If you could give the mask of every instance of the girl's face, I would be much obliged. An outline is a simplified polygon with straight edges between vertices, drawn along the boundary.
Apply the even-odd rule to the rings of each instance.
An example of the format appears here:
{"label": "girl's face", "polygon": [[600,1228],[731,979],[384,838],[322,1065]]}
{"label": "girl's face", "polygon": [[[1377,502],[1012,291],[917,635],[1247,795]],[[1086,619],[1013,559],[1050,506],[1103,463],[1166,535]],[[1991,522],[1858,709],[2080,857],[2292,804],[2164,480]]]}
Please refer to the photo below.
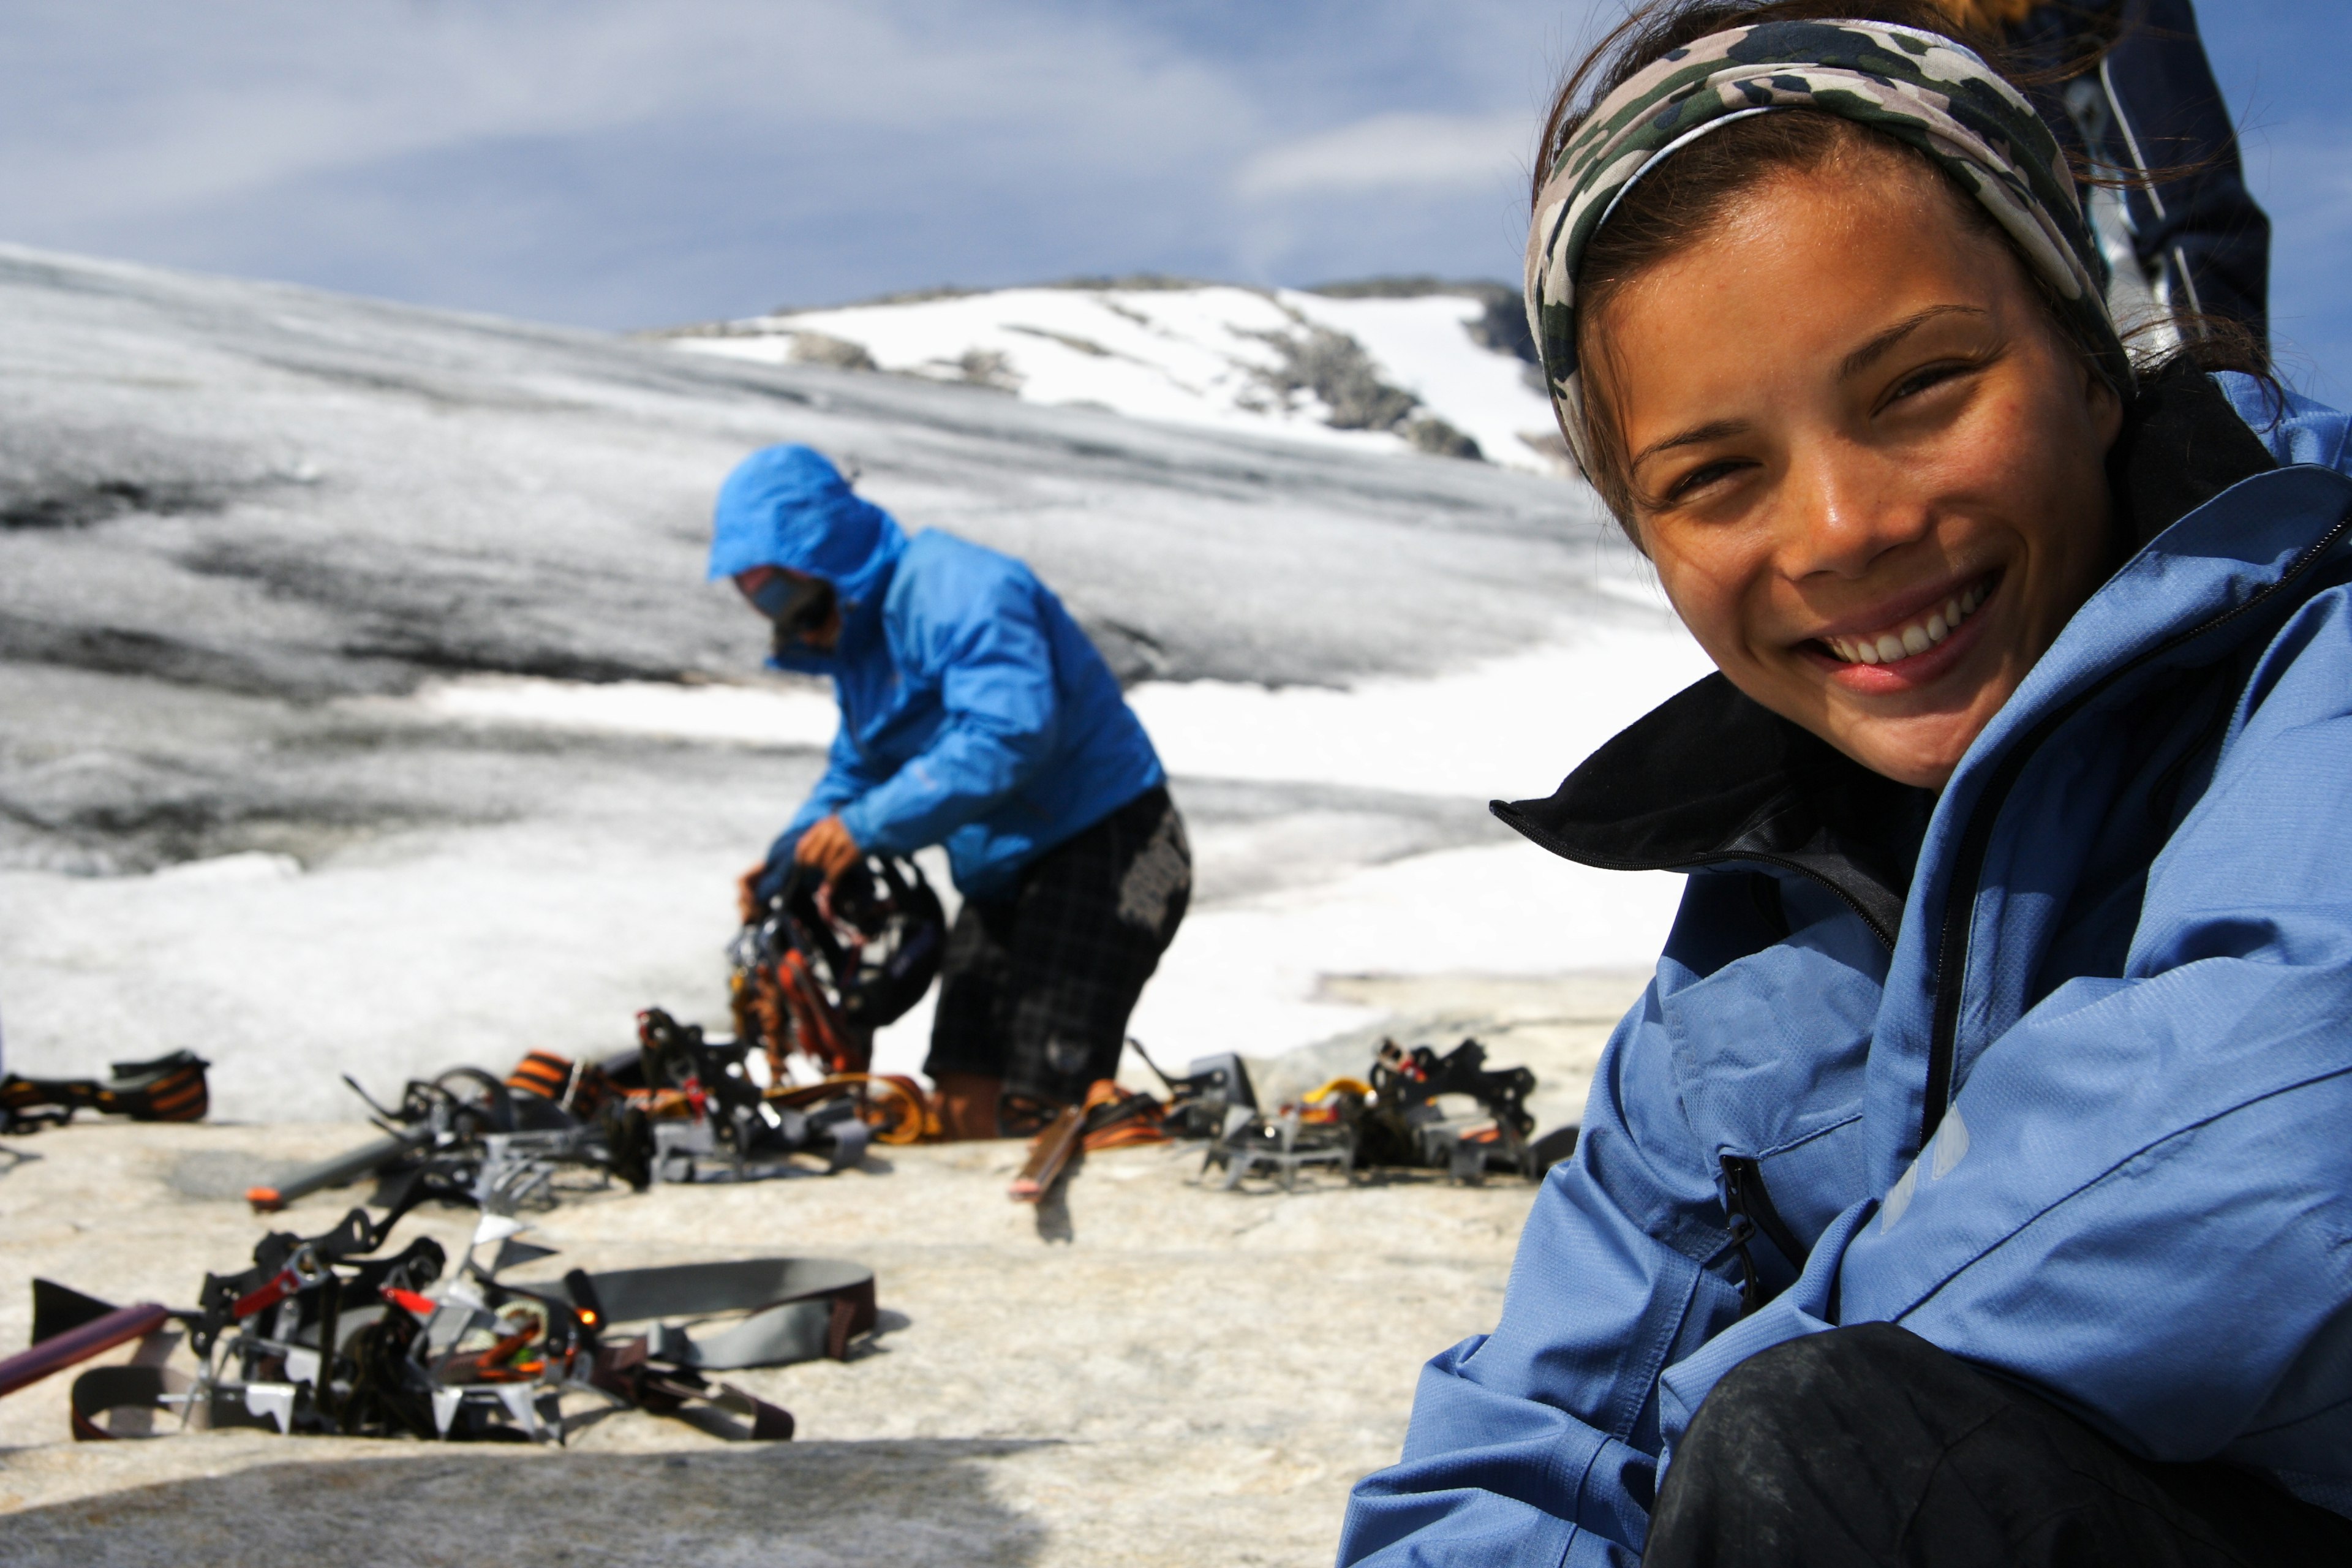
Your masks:
{"label": "girl's face", "polygon": [[1877,773],[1912,785],[1940,789],[1967,749],[2104,576],[2112,558],[2105,456],[2121,426],[2120,402],[2053,327],[2008,246],[1964,223],[1937,175],[1893,156],[1841,158],[1817,173],[1782,174],[1732,206],[1706,237],[1636,277],[1604,303],[1592,331],[1606,395],[1622,422],[1638,534],[1679,616],[1736,687]]}

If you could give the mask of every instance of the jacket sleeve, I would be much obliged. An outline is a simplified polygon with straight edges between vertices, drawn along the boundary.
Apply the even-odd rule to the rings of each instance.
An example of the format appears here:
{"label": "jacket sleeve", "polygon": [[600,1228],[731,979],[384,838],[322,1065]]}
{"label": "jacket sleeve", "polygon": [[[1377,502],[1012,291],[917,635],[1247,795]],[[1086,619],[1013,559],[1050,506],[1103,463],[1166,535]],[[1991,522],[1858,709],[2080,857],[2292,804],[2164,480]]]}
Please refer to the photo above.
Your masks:
{"label": "jacket sleeve", "polygon": [[980,579],[911,584],[906,602],[891,605],[889,634],[906,679],[937,681],[945,718],[926,748],[842,811],[844,823],[861,847],[875,853],[904,854],[942,839],[1023,785],[1054,747],[1060,715],[1052,646],[1030,579],[1006,573]]}
{"label": "jacket sleeve", "polygon": [[1681,1109],[1655,983],[1603,1052],[1576,1155],[1549,1175],[1524,1229],[1497,1331],[1444,1352],[1423,1369],[1401,1463],[1360,1482],[1349,1503],[1339,1555],[1341,1564],[1633,1564],[1643,1542],[1658,1444],[1656,1378],[1738,1311],[1737,1289],[1704,1265],[1725,1239],[1719,1194]]}
{"label": "jacket sleeve", "polygon": [[2063,984],[1978,1054],[1941,1128],[1881,1203],[1825,1236],[1799,1284],[1666,1374],[1664,1424],[1669,1445],[1717,1379],[1748,1354],[1834,1321],[1896,1321],[1947,1350],[2045,1389],[2135,1451],[2163,1462],[2225,1458],[2291,1476],[2322,1448],[2342,1449],[2352,1377],[2352,616],[2338,587],[2307,603],[2264,653],[2202,795],[2154,863],[2123,974]]}

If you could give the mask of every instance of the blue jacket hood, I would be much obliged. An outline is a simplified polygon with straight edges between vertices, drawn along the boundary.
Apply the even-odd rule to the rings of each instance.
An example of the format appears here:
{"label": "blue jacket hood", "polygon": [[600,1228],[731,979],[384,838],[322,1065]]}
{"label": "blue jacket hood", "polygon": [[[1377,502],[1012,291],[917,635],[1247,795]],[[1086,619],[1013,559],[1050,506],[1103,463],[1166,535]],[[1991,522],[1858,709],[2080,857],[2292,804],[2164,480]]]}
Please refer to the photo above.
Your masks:
{"label": "blue jacket hood", "polygon": [[807,446],[794,444],[764,447],[741,461],[723,482],[717,500],[708,575],[715,581],[761,565],[785,567],[828,580],[844,601],[851,626],[877,616],[893,568],[905,547],[905,535],[888,513],[856,494],[831,461]]}

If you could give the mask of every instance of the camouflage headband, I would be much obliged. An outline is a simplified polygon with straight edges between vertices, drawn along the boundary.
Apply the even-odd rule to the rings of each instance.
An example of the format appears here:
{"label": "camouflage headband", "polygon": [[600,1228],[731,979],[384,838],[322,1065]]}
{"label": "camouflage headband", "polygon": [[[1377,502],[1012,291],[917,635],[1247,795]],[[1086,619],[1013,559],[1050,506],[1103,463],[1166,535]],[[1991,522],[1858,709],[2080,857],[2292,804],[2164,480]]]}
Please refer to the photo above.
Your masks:
{"label": "camouflage headband", "polygon": [[1575,278],[1586,247],[1632,184],[1662,160],[1712,129],[1772,109],[1808,108],[1852,120],[1920,150],[1981,203],[2050,289],[2095,353],[2101,371],[2119,388],[2129,386],[2128,363],[2105,299],[2106,266],[2085,226],[2071,174],[2053,136],[2032,106],[1972,52],[1945,37],[1897,26],[1853,20],[1768,23],[1715,33],[1664,56],[1631,78],[1593,109],[1559,153],[1536,203],[1526,262],[1526,295],[1530,324],[1565,435],[1587,474],[1594,471],[1586,439],[1576,342]]}

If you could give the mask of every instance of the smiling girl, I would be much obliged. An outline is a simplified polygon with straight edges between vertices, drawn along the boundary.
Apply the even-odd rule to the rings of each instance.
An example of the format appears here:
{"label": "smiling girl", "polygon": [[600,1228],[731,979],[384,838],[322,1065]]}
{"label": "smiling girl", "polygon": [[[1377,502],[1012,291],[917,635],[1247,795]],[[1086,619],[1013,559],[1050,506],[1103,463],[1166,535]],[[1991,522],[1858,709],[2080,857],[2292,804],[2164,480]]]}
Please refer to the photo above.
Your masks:
{"label": "smiling girl", "polygon": [[1927,4],[1678,0],[1638,14],[1569,83],[1546,133],[1528,255],[1528,307],[1565,437],[1718,669],[1589,758],[1550,797],[1496,808],[1538,845],[1590,865],[1691,873],[1657,975],[1603,1056],[1575,1158],[1551,1173],[1529,1219],[1500,1324],[1426,1368],[1402,1463],[1358,1486],[1341,1561],[1429,1563],[2295,1563],[2352,1562],[2352,485],[2345,419],[2246,374],[2133,362],[2116,334],[2071,174],[2025,100]]}

